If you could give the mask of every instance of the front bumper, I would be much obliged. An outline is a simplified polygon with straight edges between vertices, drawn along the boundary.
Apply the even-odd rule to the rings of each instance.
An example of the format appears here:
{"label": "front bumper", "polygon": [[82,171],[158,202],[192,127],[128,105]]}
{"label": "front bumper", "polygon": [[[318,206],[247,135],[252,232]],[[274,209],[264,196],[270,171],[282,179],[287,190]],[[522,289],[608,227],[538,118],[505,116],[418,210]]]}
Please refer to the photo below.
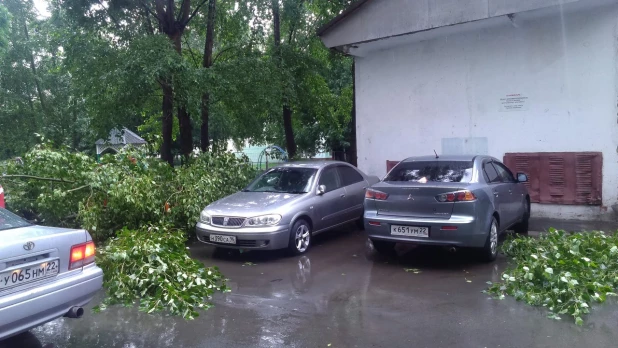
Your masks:
{"label": "front bumper", "polygon": [[64,276],[60,275],[52,282],[46,283],[39,286],[14,293],[0,296],[0,340],[15,335],[65,315],[72,307],[85,305],[92,299],[97,291],[101,289],[103,280],[103,271],[94,264],[82,268],[81,272]]}
{"label": "front bumper", "polygon": [[[249,250],[253,249],[272,250],[287,248],[289,243],[289,237],[290,229],[288,225],[279,225],[270,227],[250,228],[245,227],[239,228],[225,228],[208,225],[198,222],[196,226],[196,234],[199,241],[206,244],[213,245],[224,248],[228,248]],[[228,244],[211,242],[209,239],[211,234],[226,236],[232,236],[236,237],[236,244]]]}
{"label": "front bumper", "polygon": [[[452,215],[449,219],[419,218],[379,215],[374,212],[366,212],[364,216],[364,226],[369,238],[373,240],[377,240],[426,245],[446,246],[469,247],[480,247],[484,246],[488,232],[478,225],[478,220],[471,216],[460,216]],[[391,225],[396,225],[425,227],[429,227],[429,237],[411,237],[395,235],[391,235]],[[442,230],[442,226],[456,226],[457,230]],[[378,226],[369,224],[369,222],[381,224]]]}

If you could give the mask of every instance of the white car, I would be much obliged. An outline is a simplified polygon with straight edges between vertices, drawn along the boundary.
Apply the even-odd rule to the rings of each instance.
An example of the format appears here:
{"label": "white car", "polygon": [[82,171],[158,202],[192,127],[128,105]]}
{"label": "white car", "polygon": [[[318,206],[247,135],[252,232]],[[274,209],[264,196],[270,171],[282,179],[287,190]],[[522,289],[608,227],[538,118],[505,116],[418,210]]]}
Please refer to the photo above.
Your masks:
{"label": "white car", "polygon": [[62,316],[80,318],[84,312],[82,306],[88,303],[102,286],[103,272],[95,263],[95,246],[89,233],[84,230],[46,227],[33,225],[3,208],[0,208],[0,340],[21,333]]}

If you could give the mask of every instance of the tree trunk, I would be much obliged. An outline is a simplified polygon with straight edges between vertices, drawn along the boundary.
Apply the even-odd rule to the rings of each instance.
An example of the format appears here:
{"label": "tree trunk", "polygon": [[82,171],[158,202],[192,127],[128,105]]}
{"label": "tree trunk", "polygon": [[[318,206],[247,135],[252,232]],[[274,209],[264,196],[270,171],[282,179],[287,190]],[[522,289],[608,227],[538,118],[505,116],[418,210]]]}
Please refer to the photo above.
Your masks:
{"label": "tree trunk", "polygon": [[294,134],[292,124],[292,111],[287,103],[284,102],[283,109],[283,121],[285,136],[286,146],[289,159],[295,158],[297,149],[294,137]]}
{"label": "tree trunk", "polygon": [[[283,105],[282,112],[286,146],[288,158],[295,158],[297,149],[295,141],[292,124],[292,111],[287,100],[287,98],[284,94],[283,98]],[[282,65],[282,59],[280,49],[281,42],[280,19],[279,0],[272,0],[273,23],[274,33],[274,37],[275,55],[280,69]]]}
{"label": "tree trunk", "polygon": [[352,74],[353,82],[352,80],[353,96],[353,103],[351,113],[351,128],[348,141],[350,145],[346,152],[347,161],[352,165],[357,166],[357,147],[356,124],[356,100],[355,77],[355,61],[353,61],[352,66]]}
{"label": "tree trunk", "polygon": [[[179,122],[180,138],[180,146],[181,154],[185,157],[189,157],[193,149],[192,134],[192,128],[190,116],[187,111],[185,103],[181,103],[178,108],[177,113],[177,117]],[[182,31],[180,30],[170,37],[173,41],[176,51],[180,54],[182,54],[181,47],[181,43]]]}
{"label": "tree trunk", "polygon": [[[214,31],[214,27],[216,15],[216,0],[209,0],[207,23],[206,39],[204,51],[203,63],[203,67],[207,69],[212,66],[212,54],[215,34]],[[210,143],[209,134],[209,104],[210,96],[208,92],[202,94],[201,109],[201,126],[200,135],[201,149],[204,153],[209,150]]]}
{"label": "tree trunk", "polygon": [[163,94],[162,103],[162,144],[160,149],[161,155],[161,159],[173,166],[173,158],[171,150],[172,144],[173,118],[173,91],[168,81],[162,81],[161,84]]}

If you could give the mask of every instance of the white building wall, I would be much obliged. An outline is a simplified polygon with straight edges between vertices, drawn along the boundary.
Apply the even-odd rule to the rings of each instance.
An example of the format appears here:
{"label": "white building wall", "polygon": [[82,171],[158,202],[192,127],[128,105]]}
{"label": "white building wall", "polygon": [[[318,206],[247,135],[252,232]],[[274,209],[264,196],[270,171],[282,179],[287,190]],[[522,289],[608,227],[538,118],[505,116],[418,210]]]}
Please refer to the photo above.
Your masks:
{"label": "white building wall", "polygon": [[[603,151],[603,207],[543,205],[533,205],[533,216],[560,218],[613,219],[610,207],[618,199],[617,48],[618,5],[614,4],[576,13],[519,21],[494,27],[404,45],[356,58],[358,166],[369,174],[384,176],[386,160],[399,160],[411,156],[432,154],[434,149],[439,153],[456,152],[458,141],[470,152],[485,153],[501,159],[506,152],[538,152]],[[521,111],[501,112],[500,99],[510,94],[520,94],[528,98]]]}

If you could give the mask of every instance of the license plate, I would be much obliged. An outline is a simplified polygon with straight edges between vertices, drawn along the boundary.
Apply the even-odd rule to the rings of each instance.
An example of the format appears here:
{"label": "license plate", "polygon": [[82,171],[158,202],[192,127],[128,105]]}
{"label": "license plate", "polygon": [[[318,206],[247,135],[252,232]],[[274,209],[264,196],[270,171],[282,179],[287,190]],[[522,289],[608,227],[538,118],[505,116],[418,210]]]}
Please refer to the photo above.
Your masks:
{"label": "license plate", "polygon": [[8,272],[0,273],[0,290],[31,282],[56,275],[59,273],[59,260],[53,260],[47,262],[18,269]]}
{"label": "license plate", "polygon": [[236,244],[236,237],[234,236],[213,235],[212,235],[210,235],[208,239],[212,242],[230,244]]}
{"label": "license plate", "polygon": [[429,228],[427,227],[404,226],[395,225],[391,225],[391,235],[407,236],[412,237],[418,237],[429,238]]}

